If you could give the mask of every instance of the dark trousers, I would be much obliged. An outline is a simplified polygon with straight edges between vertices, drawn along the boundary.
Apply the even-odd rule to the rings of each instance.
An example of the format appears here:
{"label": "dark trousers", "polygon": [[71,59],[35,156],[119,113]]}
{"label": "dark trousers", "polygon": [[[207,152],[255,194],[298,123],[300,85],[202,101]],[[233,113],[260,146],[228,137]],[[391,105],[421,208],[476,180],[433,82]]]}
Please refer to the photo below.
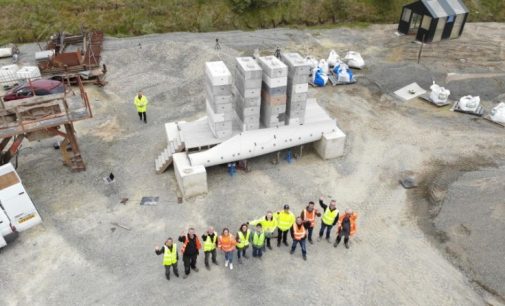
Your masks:
{"label": "dark trousers", "polygon": [[246,254],[246,251],[248,247],[248,246],[243,247],[245,248],[237,248],[237,253],[239,260],[243,255],[245,258]]}
{"label": "dark trousers", "polygon": [[252,256],[255,257],[262,257],[264,247],[257,247],[253,246]]}
{"label": "dark trousers", "polygon": [[172,267],[174,274],[177,277],[179,277],[177,263],[175,263],[173,264],[168,266],[164,266],[165,268],[165,274],[167,279],[170,279],[170,268]]}
{"label": "dark trousers", "polygon": [[140,118],[140,120],[144,120],[144,122],[147,122],[146,113],[147,112],[138,112],[138,114]]}
{"label": "dark trousers", "polygon": [[190,255],[185,255],[184,253],[183,258],[185,273],[186,275],[190,274],[191,267],[193,269],[197,268],[196,267],[197,259],[198,254]]}
{"label": "dark trousers", "polygon": [[326,228],[326,239],[329,239],[330,237],[331,230],[333,226],[334,225],[327,225],[323,222],[321,220],[321,228],[319,232],[319,237],[321,238],[323,235]]}
{"label": "dark trousers", "polygon": [[314,227],[309,227],[308,230],[308,240],[311,241],[312,241],[312,236]]}
{"label": "dark trousers", "polygon": [[278,241],[278,245],[280,245],[282,239],[282,242],[287,243],[287,235],[289,230],[283,231],[278,228],[278,235],[277,239]]}
{"label": "dark trousers", "polygon": [[266,237],[266,245],[269,247],[271,247],[271,238],[270,237]]}
{"label": "dark trousers", "polygon": [[217,263],[216,256],[216,249],[215,249],[211,251],[204,252],[205,256],[204,260],[205,264],[205,266],[209,267],[209,257],[211,257],[213,263]]}
{"label": "dark trousers", "polygon": [[339,231],[336,239],[337,244],[340,243],[342,236],[344,236],[344,243],[346,243],[347,244],[349,240],[349,232],[347,231]]}
{"label": "dark trousers", "polygon": [[307,253],[306,248],[306,240],[304,239],[300,240],[293,240],[292,246],[291,248],[291,252],[294,252],[296,248],[297,244],[300,244],[302,252],[302,255],[305,257]]}

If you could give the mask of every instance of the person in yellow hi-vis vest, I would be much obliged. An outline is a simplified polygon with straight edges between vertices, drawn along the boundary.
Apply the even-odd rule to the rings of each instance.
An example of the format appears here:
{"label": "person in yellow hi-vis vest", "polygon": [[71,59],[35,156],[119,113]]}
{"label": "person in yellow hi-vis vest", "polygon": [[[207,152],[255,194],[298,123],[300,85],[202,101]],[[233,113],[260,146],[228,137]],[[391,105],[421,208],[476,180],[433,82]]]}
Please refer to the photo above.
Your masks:
{"label": "person in yellow hi-vis vest", "polygon": [[144,120],[144,123],[147,123],[146,113],[148,101],[146,97],[142,94],[144,93],[140,91],[136,97],[135,95],[134,102],[135,106],[137,110],[140,120]]}
{"label": "person in yellow hi-vis vest", "polygon": [[163,257],[163,264],[165,268],[165,273],[167,280],[170,280],[170,268],[172,267],[175,277],[179,277],[177,265],[178,257],[177,246],[173,242],[173,238],[168,238],[162,249],[158,246],[155,247],[155,253],[158,255],[164,254]]}
{"label": "person in yellow hi-vis vest", "polygon": [[319,236],[318,241],[322,239],[325,229],[326,231],[326,239],[330,244],[330,235],[332,227],[336,225],[336,224],[339,219],[339,211],[336,207],[336,201],[332,199],[329,205],[324,203],[324,198],[322,195],[319,200],[320,205],[324,211],[321,218],[321,228],[319,232]]}
{"label": "person in yellow hi-vis vest", "polygon": [[295,216],[289,209],[289,205],[285,204],[282,211],[276,213],[277,225],[278,229],[277,246],[280,247],[281,243],[281,239],[283,243],[283,244],[287,246],[289,246],[287,242],[287,235],[292,226],[295,222]]}

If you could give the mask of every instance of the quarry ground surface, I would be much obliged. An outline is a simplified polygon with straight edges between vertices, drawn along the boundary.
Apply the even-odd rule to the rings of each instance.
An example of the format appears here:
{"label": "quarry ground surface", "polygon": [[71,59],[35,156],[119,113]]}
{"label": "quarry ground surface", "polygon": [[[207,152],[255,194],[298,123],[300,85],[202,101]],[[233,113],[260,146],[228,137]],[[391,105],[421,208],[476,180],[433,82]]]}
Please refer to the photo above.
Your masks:
{"label": "quarry ground surface", "polygon": [[[394,26],[374,26],[364,29],[287,30],[279,29],[249,32],[195,33],[175,33],[124,39],[106,39],[102,61],[108,66],[107,87],[87,86],[95,117],[76,124],[78,139],[88,171],[75,174],[62,166],[59,151],[52,149],[53,139],[25,144],[19,156],[19,173],[45,223],[21,235],[18,240],[0,251],[0,305],[168,304],[257,305],[270,304],[313,305],[501,305],[505,296],[504,267],[505,129],[479,118],[449,111],[449,107],[437,108],[417,99],[400,103],[391,92],[414,81],[427,89],[433,80],[450,88],[453,99],[469,94],[481,96],[483,106],[489,111],[505,94],[505,24],[468,24],[461,39],[425,46],[421,64],[417,64],[418,44],[412,43],[412,37],[396,37]],[[338,87],[310,88],[309,95],[317,98],[348,136],[345,157],[324,162],[311,148],[305,148],[302,159],[272,165],[272,154],[250,160],[251,171],[230,177],[223,166],[207,168],[209,194],[178,203],[174,169],[156,176],[153,161],[166,145],[164,122],[197,119],[205,114],[203,82],[204,62],[222,59],[232,68],[235,56],[251,55],[256,47],[264,54],[272,53],[277,45],[286,50],[326,57],[331,48],[343,55],[348,50],[360,51],[369,67],[357,73],[358,85]],[[186,279],[165,280],[161,257],[154,255],[154,246],[194,225],[200,235],[208,225],[234,228],[288,202],[297,215],[309,200],[316,201],[320,195],[336,199],[339,210],[350,207],[359,213],[358,232],[349,249],[333,247],[324,241],[308,246],[308,261],[304,262],[299,251],[290,257],[287,246],[268,251],[261,262],[251,258],[231,271],[220,266],[208,271],[203,268],[203,256],[198,257],[200,270]],[[143,90],[150,101],[147,124],[140,123],[131,101],[138,90]],[[420,187],[406,191],[399,184],[400,173],[413,170]],[[160,196],[159,205],[145,207],[138,205],[142,196]],[[22,61],[31,61],[36,45],[21,46]],[[116,183],[106,186],[101,178],[113,171]],[[222,51],[214,50],[215,37],[220,37]],[[121,198],[130,198],[125,205],[119,203]],[[115,226],[114,222],[127,226],[130,230]]]}

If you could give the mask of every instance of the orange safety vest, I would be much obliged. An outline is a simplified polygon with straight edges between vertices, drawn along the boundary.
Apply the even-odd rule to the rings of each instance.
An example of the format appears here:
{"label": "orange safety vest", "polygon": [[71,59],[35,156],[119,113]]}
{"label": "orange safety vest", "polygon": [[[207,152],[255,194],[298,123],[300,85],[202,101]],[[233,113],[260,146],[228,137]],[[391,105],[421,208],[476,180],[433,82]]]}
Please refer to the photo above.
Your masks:
{"label": "orange safety vest", "polygon": [[222,236],[224,235],[219,236],[219,242],[218,247],[225,252],[229,252],[235,250],[236,241],[232,234],[227,235],[229,236]]}
{"label": "orange safety vest", "polygon": [[296,222],[294,225],[293,223],[294,239],[297,240],[301,240],[305,237],[306,233],[306,230],[304,226],[302,224],[299,228]]}
{"label": "orange safety vest", "polygon": [[[182,255],[183,253],[184,255],[185,249],[190,240],[188,236],[186,234],[186,238],[184,243],[180,250]],[[201,248],[201,246],[199,238],[195,235],[196,242],[196,246],[197,250],[200,250]]]}
{"label": "orange safety vest", "polygon": [[311,227],[314,227],[315,223],[316,213],[317,213],[317,209],[314,208],[312,211],[313,212],[310,212],[306,209],[304,209],[304,221],[310,221],[311,225]]}
{"label": "orange safety vest", "polygon": [[[356,212],[353,212],[349,218],[350,218],[350,234],[351,236],[355,234],[357,229],[357,226],[356,221],[358,216]],[[341,229],[341,225],[346,214],[344,212],[339,218],[339,225],[337,229],[337,231],[338,233]]]}

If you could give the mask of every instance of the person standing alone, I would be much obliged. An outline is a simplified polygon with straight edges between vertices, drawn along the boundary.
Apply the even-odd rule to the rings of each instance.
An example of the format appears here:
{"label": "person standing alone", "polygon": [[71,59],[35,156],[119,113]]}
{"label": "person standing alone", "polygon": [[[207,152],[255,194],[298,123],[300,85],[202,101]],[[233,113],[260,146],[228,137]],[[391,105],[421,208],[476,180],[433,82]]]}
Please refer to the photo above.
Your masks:
{"label": "person standing alone", "polygon": [[143,120],[145,124],[146,123],[147,123],[146,113],[148,101],[141,91],[139,91],[137,95],[134,99],[134,103],[136,107],[137,111],[141,121]]}

